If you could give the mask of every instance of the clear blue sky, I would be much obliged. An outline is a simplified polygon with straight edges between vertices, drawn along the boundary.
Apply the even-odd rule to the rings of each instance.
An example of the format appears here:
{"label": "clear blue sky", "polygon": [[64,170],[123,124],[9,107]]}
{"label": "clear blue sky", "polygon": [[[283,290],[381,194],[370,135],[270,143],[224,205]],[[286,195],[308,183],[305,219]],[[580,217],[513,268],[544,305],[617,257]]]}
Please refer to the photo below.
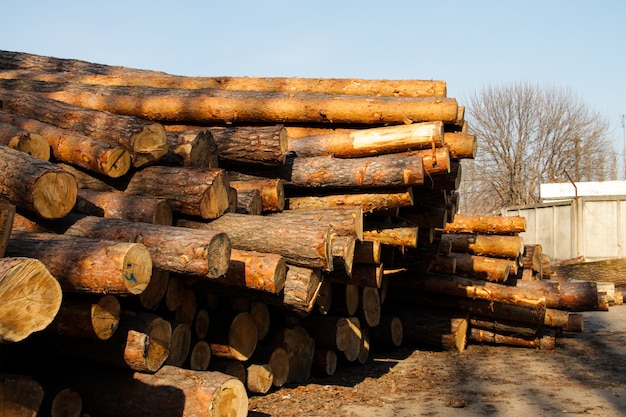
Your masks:
{"label": "clear blue sky", "polygon": [[438,79],[447,81],[449,95],[465,105],[469,96],[487,85],[524,81],[569,89],[595,111],[610,120],[610,138],[623,161],[624,136],[620,116],[626,113],[626,2],[622,1],[460,1],[339,0],[191,1],[59,1],[7,0],[0,14],[0,49],[77,59],[100,63],[163,71],[179,75],[341,77],[393,79]]}

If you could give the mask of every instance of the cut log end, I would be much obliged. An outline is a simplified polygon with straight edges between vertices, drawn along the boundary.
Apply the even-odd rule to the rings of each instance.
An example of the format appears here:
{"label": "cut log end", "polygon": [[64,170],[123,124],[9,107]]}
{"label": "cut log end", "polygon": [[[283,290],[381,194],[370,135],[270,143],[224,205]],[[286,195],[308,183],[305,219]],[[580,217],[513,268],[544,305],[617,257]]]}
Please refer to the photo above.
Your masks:
{"label": "cut log end", "polygon": [[69,173],[56,171],[47,173],[38,178],[33,188],[32,199],[33,208],[38,215],[47,219],[53,219],[60,218],[69,213],[74,206],[76,202],[78,191],[77,183],[73,175]]}
{"label": "cut log end", "polygon": [[118,299],[111,295],[105,295],[99,299],[97,303],[93,304],[91,309],[92,325],[95,335],[102,340],[107,340],[114,334],[119,324],[121,308]]}
{"label": "cut log end", "polygon": [[15,138],[10,141],[8,146],[12,148],[28,154],[46,161],[50,160],[50,146],[44,137],[35,133],[29,133]]}
{"label": "cut log end", "polygon": [[229,197],[230,191],[230,187],[228,178],[225,173],[220,172],[216,174],[216,177],[210,187],[206,191],[202,197],[200,204],[200,216],[206,219],[213,219],[217,218],[230,210],[230,201]]}
{"label": "cut log end", "polygon": [[70,388],[66,388],[58,392],[54,397],[52,402],[50,415],[53,417],[81,417],[83,404],[81,395],[75,390]]}
{"label": "cut log end", "polygon": [[209,270],[207,276],[210,278],[214,278],[222,276],[226,273],[229,267],[232,247],[229,236],[225,233],[216,233],[211,239],[207,248],[207,257]]}
{"label": "cut log end", "polygon": [[243,361],[248,360],[255,350],[258,339],[257,328],[253,317],[248,313],[244,312],[237,315],[233,320],[230,328],[229,337],[229,343],[230,351],[235,359]]}
{"label": "cut log end", "polygon": [[123,260],[122,268],[125,285],[129,292],[134,295],[140,294],[145,290],[149,283],[152,275],[152,263],[150,253],[144,245],[138,244],[120,244],[123,245],[129,245]]}
{"label": "cut log end", "polygon": [[165,128],[160,124],[155,123],[147,126],[139,132],[131,136],[132,149],[135,154],[133,160],[133,166],[139,167],[151,164],[157,161],[167,153],[169,149],[167,139]]}
{"label": "cut log end", "polygon": [[100,167],[104,174],[112,178],[118,178],[126,174],[129,170],[131,166],[131,158],[130,154],[127,150],[120,148],[114,148],[104,155],[102,156],[103,160]]}

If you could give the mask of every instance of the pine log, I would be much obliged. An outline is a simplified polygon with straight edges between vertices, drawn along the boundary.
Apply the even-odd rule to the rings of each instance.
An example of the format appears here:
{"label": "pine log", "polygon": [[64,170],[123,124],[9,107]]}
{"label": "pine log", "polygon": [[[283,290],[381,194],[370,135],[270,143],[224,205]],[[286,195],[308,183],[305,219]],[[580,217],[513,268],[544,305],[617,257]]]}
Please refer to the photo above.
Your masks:
{"label": "pine log", "polygon": [[365,264],[380,264],[381,260],[381,242],[376,240],[368,240],[364,239],[364,240],[356,242],[355,247],[354,259],[354,263]]}
{"label": "pine log", "polygon": [[287,270],[287,263],[283,256],[271,253],[263,253],[236,249],[232,249],[229,267],[224,278],[219,278],[218,281],[228,285],[239,286],[271,293],[278,294],[282,291],[285,285]]}
{"label": "pine log", "polygon": [[55,394],[50,407],[50,417],[81,417],[82,413],[82,397],[75,389],[69,388],[65,388]]}
{"label": "pine log", "polygon": [[447,233],[461,233],[504,234],[512,234],[521,233],[526,231],[526,220],[524,217],[516,216],[502,217],[504,216],[466,216],[458,214],[455,218],[454,222],[447,225],[444,230]]}
{"label": "pine log", "polygon": [[277,219],[286,219],[292,221],[298,221],[314,223],[321,223],[330,226],[336,234],[341,235],[352,236],[359,240],[363,240],[363,209],[359,206],[343,206],[345,207],[292,210],[286,210],[279,213],[271,214],[270,217]]}
{"label": "pine log", "polygon": [[0,376],[0,404],[2,404],[2,415],[8,417],[37,417],[44,398],[44,391],[41,385],[33,378],[27,375],[11,374],[2,373]]}
{"label": "pine log", "polygon": [[183,276],[177,274],[175,275],[170,275],[169,278],[165,295],[165,305],[168,311],[174,312],[180,307],[183,302],[184,298],[185,286],[185,281]]}
{"label": "pine log", "polygon": [[369,157],[344,159],[331,156],[303,157],[297,157],[290,155],[287,159],[284,166],[260,169],[258,166],[242,165],[232,169],[246,174],[254,173],[269,178],[280,178],[286,181],[290,187],[313,189],[320,188],[344,188],[355,187],[366,188],[403,187],[424,184],[425,166],[422,161],[422,155],[417,155],[418,151],[410,153],[381,155]]}
{"label": "pine log", "polygon": [[179,219],[176,225],[188,228],[195,228],[204,233],[211,230],[215,233],[227,233],[233,248],[241,250],[252,251],[282,255],[289,263],[299,266],[332,270],[331,237],[331,227],[327,225],[314,224],[298,221],[288,221],[284,219],[277,219],[267,216],[254,216],[232,213],[227,213],[209,223],[189,220]]}
{"label": "pine log", "polygon": [[[238,180],[233,180],[229,184],[239,192],[253,190],[257,190],[261,193],[262,207],[262,212],[265,213],[279,212],[283,210],[285,206],[285,199],[284,180],[278,179],[274,179],[256,178],[258,179]],[[232,178],[231,173],[228,176]]]}
{"label": "pine log", "polygon": [[163,365],[170,365],[179,367],[183,367],[189,355],[191,348],[192,333],[189,324],[178,322],[174,320],[170,320],[170,324],[172,328],[172,333],[168,355]]}
{"label": "pine log", "polygon": [[403,325],[402,321],[398,316],[387,314],[383,314],[380,319],[379,325],[375,327],[369,328],[370,342],[373,350],[375,351],[381,349],[392,349],[400,347],[403,342]]}
{"label": "pine log", "polygon": [[0,80],[0,88],[33,92],[49,98],[80,106],[154,120],[190,123],[248,123],[252,124],[273,123],[323,123],[386,124],[435,121],[451,122],[457,119],[458,105],[456,99],[441,97],[390,97],[374,95],[356,96],[341,94],[328,94],[297,92],[274,92],[208,89],[187,90],[178,88],[167,88],[111,86],[101,86],[70,82],[59,83],[20,79]]}
{"label": "pine log", "polygon": [[330,280],[326,279],[322,279],[318,293],[317,297],[315,299],[315,304],[319,313],[325,315],[329,313],[332,306],[333,294],[333,285]]}
{"label": "pine log", "polygon": [[248,190],[238,190],[233,187],[237,195],[236,209],[235,212],[240,214],[261,215],[263,211],[263,202],[260,190],[256,189]]}
{"label": "pine log", "polygon": [[100,64],[77,60],[52,57],[13,51],[0,51],[0,68],[5,69],[2,73],[13,72],[5,70],[21,70],[27,72],[21,75],[16,71],[12,77],[36,79],[46,81],[67,81],[74,80],[90,84],[109,85],[141,85],[165,88],[172,87],[195,89],[200,88],[214,88],[231,90],[280,91],[290,92],[299,91],[332,94],[403,96],[411,97],[430,96],[446,97],[446,82],[441,80],[378,80],[351,78],[312,78],[290,77],[195,77],[174,75],[161,72]]}
{"label": "pine log", "polygon": [[448,147],[451,159],[474,159],[477,153],[478,146],[478,142],[475,135],[464,132],[446,132],[444,135],[444,144]]}
{"label": "pine log", "polygon": [[226,127],[211,127],[207,130],[214,136],[219,156],[220,161],[232,163],[238,163],[258,165],[280,166],[284,164],[288,151],[288,139],[286,130],[283,125],[273,125],[271,126],[248,126]]}
{"label": "pine log", "polygon": [[58,161],[54,164],[75,177],[79,189],[87,189],[97,191],[111,192],[112,191],[118,191],[114,185],[109,183],[109,181],[105,181],[101,176],[96,177],[94,173],[82,168],[77,167]]}
{"label": "pine log", "polygon": [[335,132],[293,139],[289,139],[289,151],[294,152],[299,157],[306,157],[332,155],[339,158],[354,158],[393,153],[404,152],[408,150],[424,149],[443,145],[443,122],[427,122],[405,125],[390,126],[342,132]]}
{"label": "pine log", "polygon": [[78,166],[93,172],[115,178],[125,175],[131,167],[131,157],[129,152],[122,147],[95,140],[72,130],[59,128],[47,123],[0,111],[0,121],[38,134],[45,138],[50,146],[55,159],[70,164]]}
{"label": "pine log", "polygon": [[0,197],[0,258],[4,257],[9,238],[13,227],[16,206],[10,203],[2,197]]}
{"label": "pine log", "polygon": [[322,279],[322,275],[320,270],[288,264],[287,272],[283,294],[283,304],[292,311],[299,315],[308,315],[315,305],[315,301],[321,285]]}
{"label": "pine log", "polygon": [[219,162],[217,147],[213,136],[208,130],[172,131],[167,130],[167,139],[168,151],[159,161],[159,165],[177,166],[181,166],[197,168],[218,168]]}
{"label": "pine log", "polygon": [[23,117],[40,121],[61,128],[81,133],[87,137],[126,149],[130,154],[134,167],[140,167],[155,163],[168,151],[165,128],[160,124],[136,117],[118,115],[109,112],[94,110],[65,103],[55,100],[48,99],[24,92],[9,91],[0,89],[0,98],[3,110]]}
{"label": "pine log", "polygon": [[353,317],[319,316],[313,316],[308,318],[302,324],[312,336],[318,348],[327,348],[342,352],[346,359],[351,362],[357,360],[361,346],[362,332],[359,318]]}
{"label": "pine log", "polygon": [[608,306],[602,302],[602,298],[599,293],[597,283],[589,281],[579,281],[577,282],[564,282],[559,284],[559,292],[561,296],[559,308],[569,311],[601,311],[608,310]]}
{"label": "pine log", "polygon": [[447,351],[464,352],[467,342],[468,320],[467,313],[462,313],[449,310],[429,308],[421,308],[405,309],[397,312],[402,323],[403,329],[403,345],[410,347],[426,348]]}
{"label": "pine log", "polygon": [[327,193],[311,195],[291,195],[287,198],[288,202],[288,206],[289,210],[331,208],[349,206],[360,206],[364,213],[374,212],[378,210],[412,206],[414,203],[412,188],[398,188],[400,189],[373,191],[371,190],[358,192],[343,190],[332,190]]}
{"label": "pine log", "polygon": [[535,327],[522,326],[524,325],[519,323],[504,319],[492,320],[484,318],[470,317],[469,322],[470,327],[493,332],[494,333],[505,335],[520,336],[528,337],[535,336],[539,330]]}
{"label": "pine log", "polygon": [[[440,274],[456,275],[457,262],[457,258],[455,256],[447,255],[442,256],[438,254],[433,257],[432,261],[425,270],[428,272]],[[421,270],[419,267],[414,270]],[[464,276],[468,277],[467,274]],[[507,265],[508,268],[508,262]]]}
{"label": "pine log", "polygon": [[358,317],[369,327],[375,327],[379,325],[381,316],[381,298],[378,289],[374,287],[362,287],[361,292]]}
{"label": "pine log", "polygon": [[127,194],[144,195],[165,198],[170,202],[174,211],[193,216],[197,216],[207,219],[214,219],[228,211],[229,207],[228,193],[230,188],[229,179],[225,171],[221,169],[153,166],[142,169],[134,174],[125,190]]}
{"label": "pine log", "polygon": [[556,343],[554,334],[546,334],[538,336],[525,337],[521,336],[504,335],[498,333],[476,328],[470,328],[469,335],[470,340],[480,343],[486,343],[500,345],[506,345],[522,347],[535,348],[546,350],[554,350]]}
{"label": "pine log", "polygon": [[450,174],[451,170],[451,161],[448,148],[444,146],[436,148],[413,151],[402,154],[394,154],[397,155],[408,155],[418,158],[422,158],[424,172],[429,176],[436,176]]}
{"label": "pine log", "polygon": [[271,366],[268,364],[250,364],[246,370],[246,387],[249,392],[257,394],[267,394],[273,385],[273,374]]}
{"label": "pine log", "polygon": [[59,310],[62,298],[62,290],[57,280],[52,276],[43,263],[35,259],[29,258],[14,258],[6,257],[0,259],[0,307],[0,342],[18,342],[26,338],[33,333],[44,329],[52,322]]}
{"label": "pine log", "polygon": [[295,327],[282,329],[272,340],[272,344],[277,347],[282,347],[287,351],[289,362],[289,374],[287,379],[287,383],[305,384],[308,380],[311,374],[312,364],[315,352],[315,341],[310,335],[306,329],[301,326],[297,325]]}
{"label": "pine log", "polygon": [[213,357],[209,364],[209,370],[214,372],[218,372],[235,377],[237,379],[244,385],[246,381],[246,369],[244,363],[236,360],[229,359],[223,358]]}
{"label": "pine log", "polygon": [[65,294],[59,310],[53,321],[44,331],[59,335],[104,340],[110,339],[116,331],[119,325],[121,309],[118,299],[114,296],[109,294],[93,299],[89,297],[75,297]]}
{"label": "pine log", "polygon": [[335,351],[331,349],[316,349],[312,365],[312,374],[316,376],[325,377],[331,376],[335,374],[337,367],[338,359],[337,355]]}
{"label": "pine log", "polygon": [[446,226],[448,218],[446,207],[437,206],[426,204],[417,204],[412,206],[401,207],[399,211],[399,217],[409,224],[421,228],[442,228]]}
{"label": "pine log", "polygon": [[79,189],[76,204],[73,209],[75,212],[86,215],[120,219],[137,222],[145,222],[160,225],[172,225],[173,221],[172,207],[168,200],[161,198],[103,191],[97,191],[86,189]]}
{"label": "pine log", "polygon": [[484,256],[471,255],[466,253],[453,253],[448,256],[455,260],[455,273],[460,276],[470,278],[479,279],[492,282],[504,283],[509,278],[509,274],[511,270],[511,262],[504,259],[495,258]]}
{"label": "pine log", "polygon": [[148,249],[141,243],[129,243],[44,233],[39,234],[35,233],[17,232],[12,234],[7,250],[8,256],[21,257],[31,256],[40,260],[59,281],[64,291],[109,294],[141,294],[148,284],[152,273],[152,261]]}
{"label": "pine log", "polygon": [[376,240],[385,245],[392,246],[398,246],[403,247],[416,248],[418,243],[418,228],[413,226],[407,226],[390,223],[370,222],[366,222],[363,233],[364,239],[371,240]]}
{"label": "pine log", "polygon": [[452,252],[465,253],[490,257],[512,259],[516,260],[523,255],[524,247],[524,243],[522,237],[518,235],[513,236],[501,235],[493,235],[462,233],[442,233],[441,240],[447,240],[452,242]]}
{"label": "pine log", "polygon": [[357,240],[352,236],[342,236],[333,234],[331,241],[331,249],[333,260],[333,271],[341,271],[348,276],[352,275],[354,252],[355,244]]}
{"label": "pine log", "polygon": [[73,175],[68,173],[51,163],[12,149],[5,146],[0,146],[0,171],[12,175],[1,175],[0,180],[0,193],[18,208],[33,212],[41,217],[49,219],[63,217],[71,210],[75,203],[78,189]]}
{"label": "pine log", "polygon": [[190,353],[188,359],[189,364],[187,368],[198,371],[204,371],[208,370],[212,356],[212,350],[210,345],[207,341],[203,340],[198,340],[192,345]]}
{"label": "pine log", "polygon": [[210,345],[212,355],[219,357],[246,361],[251,357],[256,347],[258,339],[256,326],[252,317],[248,312],[240,312],[233,317],[215,318],[211,320],[214,326],[211,326],[207,339]]}
{"label": "pine log", "polygon": [[216,278],[222,276],[228,270],[231,248],[231,243],[227,234],[223,232],[214,232],[206,230],[197,230],[170,226],[154,225],[146,223],[114,219],[107,219],[87,216],[74,221],[65,233],[74,236],[90,237],[96,239],[104,239],[128,241],[143,243],[150,253],[154,267],[171,272],[192,275],[209,278]]}
{"label": "pine log", "polygon": [[46,139],[40,135],[12,125],[4,122],[0,122],[0,144],[28,154],[46,161],[50,160],[50,147]]}
{"label": "pine log", "polygon": [[270,345],[261,345],[263,346],[258,346],[251,360],[257,364],[266,364],[270,366],[272,374],[272,385],[275,387],[282,387],[287,382],[289,375],[289,355],[285,348],[281,347],[273,347]]}

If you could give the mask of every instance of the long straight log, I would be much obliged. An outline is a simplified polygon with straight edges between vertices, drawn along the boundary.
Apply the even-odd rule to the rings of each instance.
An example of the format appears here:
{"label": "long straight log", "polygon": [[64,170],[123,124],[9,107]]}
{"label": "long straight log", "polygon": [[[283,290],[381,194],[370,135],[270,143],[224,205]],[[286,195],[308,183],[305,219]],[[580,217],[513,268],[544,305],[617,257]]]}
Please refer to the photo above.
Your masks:
{"label": "long straight log", "polygon": [[26,338],[33,333],[44,329],[51,323],[58,312],[62,299],[62,290],[57,280],[52,276],[43,263],[35,259],[29,258],[7,258],[0,258],[0,306],[0,342],[18,342]]}
{"label": "long straight log", "polygon": [[511,216],[507,217],[501,216],[472,216],[456,215],[454,222],[450,223],[445,227],[444,232],[449,233],[467,233],[500,234],[514,234],[526,231],[526,218],[519,216]]}
{"label": "long straight log", "polygon": [[228,211],[229,207],[228,195],[230,186],[228,176],[223,169],[151,166],[135,173],[131,178],[124,193],[165,198],[172,204],[173,210],[185,214],[210,219],[216,218]]}
{"label": "long straight log", "polygon": [[290,210],[313,209],[352,206],[360,206],[364,212],[372,212],[400,207],[412,206],[414,202],[413,197],[413,190],[411,187],[405,188],[401,188],[390,190],[381,190],[375,191],[371,190],[361,192],[332,190],[328,193],[323,194],[315,193],[315,195],[289,195],[287,199],[287,205]]}
{"label": "long straight log", "polygon": [[270,217],[276,219],[285,219],[289,221],[297,221],[326,224],[332,228],[333,232],[339,235],[351,236],[359,240],[363,240],[363,209],[359,206],[344,206],[344,207],[301,210],[286,210],[280,213],[271,214]]}
{"label": "long straight log", "polygon": [[31,155],[46,161],[50,159],[50,147],[46,139],[42,136],[36,133],[31,132],[8,123],[0,122],[0,144]]}
{"label": "long straight log", "polygon": [[149,251],[143,244],[120,242],[90,238],[85,238],[45,233],[38,234],[32,233],[17,232],[12,234],[7,251],[8,256],[20,257],[31,256],[40,260],[59,281],[64,291],[108,294],[140,294],[148,286],[152,271],[152,262]]}
{"label": "long straight log", "polygon": [[51,219],[63,217],[71,210],[75,203],[78,190],[76,181],[72,174],[68,173],[51,163],[4,146],[0,146],[0,171],[4,173],[11,173],[11,175],[1,175],[0,180],[0,193],[17,207],[34,213],[43,218]]}
{"label": "long straight log", "polygon": [[139,167],[155,163],[168,151],[165,129],[161,124],[135,117],[119,115],[108,112],[90,109],[73,105],[23,92],[18,92],[0,89],[0,99],[2,103],[2,110],[27,118],[50,124],[59,128],[66,129],[78,132],[90,138],[117,146],[121,146],[129,152],[134,166]]}
{"label": "long straight log", "polygon": [[226,285],[232,285],[278,294],[282,291],[285,285],[287,270],[287,263],[283,256],[276,254],[232,249],[229,268],[224,278],[218,278],[217,282],[222,282]]}
{"label": "long straight log", "polygon": [[55,83],[21,79],[8,80],[0,80],[0,88],[35,92],[49,98],[80,106],[154,120],[195,123],[335,123],[374,124],[438,121],[451,122],[457,119],[458,105],[456,99],[440,97],[419,97],[353,96],[349,95],[294,92],[276,92],[206,89],[188,90],[177,88],[167,88],[108,86],[91,85],[73,82]]}
{"label": "long straight log", "polygon": [[131,167],[131,157],[129,152],[122,147],[98,141],[72,130],[59,128],[50,124],[6,112],[0,110],[0,121],[13,125],[40,135],[46,139],[56,160],[61,161],[81,167],[93,172],[115,178],[125,175]]}
{"label": "long straight log", "polygon": [[289,151],[294,152],[299,157],[306,157],[330,155],[341,158],[352,158],[402,152],[419,149],[429,148],[443,145],[443,122],[427,122],[414,124],[382,127],[358,130],[342,133],[337,132],[293,139],[289,139]]}
{"label": "long straight log", "polygon": [[228,233],[233,248],[243,250],[279,254],[286,258],[289,263],[305,267],[332,270],[332,258],[330,241],[331,235],[331,227],[327,225],[320,225],[297,221],[290,222],[283,219],[276,219],[266,216],[254,216],[231,213],[227,213],[219,218],[208,223],[181,219],[176,224],[188,228],[195,228],[203,232],[210,231],[217,233]]}
{"label": "long straight log", "polygon": [[363,233],[364,239],[371,240],[376,240],[385,245],[392,246],[398,246],[403,247],[416,248],[418,244],[418,227],[393,224],[389,223],[383,223],[367,222]]}
{"label": "long straight log", "polygon": [[467,233],[447,233],[443,232],[441,239],[451,241],[453,252],[464,253],[500,258],[506,258],[516,260],[523,256],[524,246],[523,238],[518,235],[511,236],[503,235],[491,235]]}
{"label": "long straight log", "polygon": [[471,328],[469,332],[469,339],[475,342],[482,343],[486,343],[500,345],[506,345],[533,348],[538,348],[544,350],[554,350],[556,343],[554,334],[547,334],[536,336],[527,337],[521,336],[513,336],[476,328]]}
{"label": "long straight log", "polygon": [[511,262],[505,259],[494,258],[490,257],[472,255],[464,253],[453,253],[448,256],[455,260],[455,273],[460,276],[494,282],[503,283],[508,279],[511,268]]}
{"label": "long straight log", "polygon": [[403,332],[403,345],[411,347],[427,348],[448,351],[464,352],[467,342],[468,320],[467,313],[457,312],[449,310],[422,307],[420,308],[404,309],[397,312],[398,316],[402,322]]}

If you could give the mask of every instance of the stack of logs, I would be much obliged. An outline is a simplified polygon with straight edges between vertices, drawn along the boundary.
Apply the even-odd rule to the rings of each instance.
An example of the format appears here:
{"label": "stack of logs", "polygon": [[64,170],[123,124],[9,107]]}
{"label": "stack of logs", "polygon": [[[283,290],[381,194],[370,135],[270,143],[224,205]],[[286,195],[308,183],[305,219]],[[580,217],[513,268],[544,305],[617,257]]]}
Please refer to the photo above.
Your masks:
{"label": "stack of logs", "polygon": [[556,331],[582,331],[582,310],[608,310],[608,298],[592,284],[552,281],[540,245],[525,245],[519,235],[525,228],[524,218],[467,217],[456,214],[462,159],[475,157],[477,139],[468,133],[461,106],[447,95],[444,81],[275,78],[187,77],[0,50],[0,197],[0,342],[0,389],[17,416],[43,414],[71,416],[96,410],[99,415],[247,415],[248,393],[261,394],[285,384],[305,384],[311,377],[332,375],[339,365],[366,364],[371,351],[401,347],[464,350],[467,340],[554,349]]}

